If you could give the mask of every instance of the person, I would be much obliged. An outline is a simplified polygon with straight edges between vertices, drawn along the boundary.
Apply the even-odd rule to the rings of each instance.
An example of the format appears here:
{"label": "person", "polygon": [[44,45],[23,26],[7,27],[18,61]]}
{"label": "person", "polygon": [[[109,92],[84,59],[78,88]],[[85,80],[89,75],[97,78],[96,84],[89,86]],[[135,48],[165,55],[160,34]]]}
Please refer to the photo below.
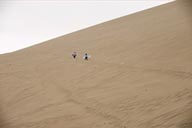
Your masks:
{"label": "person", "polygon": [[75,52],[73,52],[72,55],[73,58],[75,59],[77,55],[77,53]]}
{"label": "person", "polygon": [[89,54],[85,53],[84,58],[86,60],[88,60],[88,55]]}

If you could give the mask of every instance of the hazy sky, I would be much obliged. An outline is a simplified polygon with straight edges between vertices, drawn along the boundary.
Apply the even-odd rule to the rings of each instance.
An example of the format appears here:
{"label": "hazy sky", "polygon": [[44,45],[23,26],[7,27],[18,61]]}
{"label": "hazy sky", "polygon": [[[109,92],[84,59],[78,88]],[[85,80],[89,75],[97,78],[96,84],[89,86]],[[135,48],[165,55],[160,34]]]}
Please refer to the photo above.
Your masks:
{"label": "hazy sky", "polygon": [[123,16],[143,10],[149,8],[163,4],[173,1],[173,0],[127,0],[122,1],[114,0],[107,0],[103,1],[99,0],[95,1],[91,0],[84,1],[78,0],[74,1],[60,0],[0,0],[0,54],[10,52],[42,42],[56,37],[94,25],[100,23]]}

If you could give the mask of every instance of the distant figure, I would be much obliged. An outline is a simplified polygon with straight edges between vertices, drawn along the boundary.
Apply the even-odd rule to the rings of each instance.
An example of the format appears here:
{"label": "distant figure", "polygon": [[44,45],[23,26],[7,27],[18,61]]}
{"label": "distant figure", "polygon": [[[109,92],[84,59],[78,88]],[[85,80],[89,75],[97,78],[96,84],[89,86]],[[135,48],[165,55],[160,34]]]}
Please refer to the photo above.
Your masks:
{"label": "distant figure", "polygon": [[84,59],[87,60],[88,60],[88,54],[86,52],[84,55]]}
{"label": "distant figure", "polygon": [[75,52],[73,52],[72,55],[73,58],[75,59],[77,55],[77,53]]}

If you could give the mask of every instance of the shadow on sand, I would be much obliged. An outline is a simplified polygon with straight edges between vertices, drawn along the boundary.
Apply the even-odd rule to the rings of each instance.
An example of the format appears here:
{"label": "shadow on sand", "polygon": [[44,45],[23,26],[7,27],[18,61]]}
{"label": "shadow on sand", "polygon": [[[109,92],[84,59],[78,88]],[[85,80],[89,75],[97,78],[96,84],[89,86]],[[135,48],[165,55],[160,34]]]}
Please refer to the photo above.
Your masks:
{"label": "shadow on sand", "polygon": [[1,108],[0,109],[0,128],[11,128],[5,117]]}
{"label": "shadow on sand", "polygon": [[178,128],[192,128],[192,115],[191,118],[184,123],[179,126]]}

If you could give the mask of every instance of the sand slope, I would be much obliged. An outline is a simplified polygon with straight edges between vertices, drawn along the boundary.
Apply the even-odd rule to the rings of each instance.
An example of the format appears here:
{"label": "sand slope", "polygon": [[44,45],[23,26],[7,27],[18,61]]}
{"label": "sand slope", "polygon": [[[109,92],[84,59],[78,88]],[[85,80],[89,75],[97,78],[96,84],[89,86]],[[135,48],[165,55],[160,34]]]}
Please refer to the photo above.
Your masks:
{"label": "sand slope", "polygon": [[[3,128],[192,128],[192,43],[192,25],[190,12],[191,2],[186,0],[174,2],[108,22],[80,31],[57,38],[38,45],[21,50],[13,53],[0,56],[0,127]],[[89,61],[82,60],[82,56],[86,51],[93,56]],[[78,51],[78,57],[75,61],[70,56],[72,51]]]}

